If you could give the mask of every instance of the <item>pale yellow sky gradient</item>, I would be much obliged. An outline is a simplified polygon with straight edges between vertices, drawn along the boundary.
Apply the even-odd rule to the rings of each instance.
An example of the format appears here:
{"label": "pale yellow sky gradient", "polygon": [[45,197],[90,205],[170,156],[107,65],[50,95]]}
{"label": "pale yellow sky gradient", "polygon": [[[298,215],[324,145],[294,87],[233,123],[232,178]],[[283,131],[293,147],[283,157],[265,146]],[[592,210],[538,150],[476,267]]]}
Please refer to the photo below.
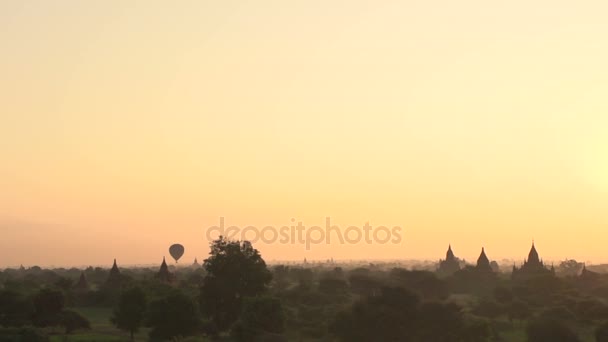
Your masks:
{"label": "pale yellow sky gradient", "polygon": [[576,3],[569,1],[224,1],[16,1],[0,1],[0,265],[64,265],[109,264],[115,256],[123,264],[159,262],[172,242],[186,245],[185,263],[208,253],[204,229],[219,222],[220,215],[233,225],[285,225],[294,217],[306,225],[323,224],[326,216],[341,226],[372,224],[404,227],[402,244],[397,245],[315,246],[310,252],[298,245],[256,245],[267,259],[441,258],[450,242],[457,255],[473,260],[484,245],[490,258],[524,258],[534,238],[542,258],[608,262],[608,4],[605,0]]}

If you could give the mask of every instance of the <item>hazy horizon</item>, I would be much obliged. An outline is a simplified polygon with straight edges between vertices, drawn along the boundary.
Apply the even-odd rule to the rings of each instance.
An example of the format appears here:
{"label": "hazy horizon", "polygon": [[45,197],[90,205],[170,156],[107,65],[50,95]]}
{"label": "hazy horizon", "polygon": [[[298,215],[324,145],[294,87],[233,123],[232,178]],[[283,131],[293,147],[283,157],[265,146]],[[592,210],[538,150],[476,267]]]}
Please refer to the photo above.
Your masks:
{"label": "hazy horizon", "polygon": [[231,0],[218,2],[190,1],[168,4],[157,2],[4,1],[0,3],[0,214],[0,267],[22,265],[108,265],[116,257],[121,264],[147,264],[162,260],[173,242],[186,246],[185,263],[208,256],[206,229],[224,217],[230,226],[280,226],[302,221],[306,226],[323,225],[327,216],[341,228],[366,224],[403,227],[399,244],[318,244],[307,250],[300,244],[255,244],[266,260],[339,259],[441,259],[450,243],[456,255],[473,262],[483,246],[491,260],[526,258],[533,239],[542,259],[608,262],[608,47],[607,2],[592,1],[581,4],[559,1],[493,3],[477,0],[464,2],[386,1],[268,1],[264,3]]}

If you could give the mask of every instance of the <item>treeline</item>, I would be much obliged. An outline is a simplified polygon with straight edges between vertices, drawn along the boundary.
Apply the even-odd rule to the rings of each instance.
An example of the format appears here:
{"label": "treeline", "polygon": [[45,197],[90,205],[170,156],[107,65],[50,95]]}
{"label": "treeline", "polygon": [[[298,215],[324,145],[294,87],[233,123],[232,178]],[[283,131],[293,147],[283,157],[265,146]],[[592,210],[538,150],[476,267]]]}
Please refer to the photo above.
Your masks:
{"label": "treeline", "polygon": [[49,334],[67,334],[91,327],[89,323],[74,307],[112,307],[111,323],[132,340],[143,328],[149,341],[165,341],[186,337],[239,341],[277,341],[300,340],[343,341],[417,341],[460,342],[524,340],[531,341],[608,341],[608,278],[600,274],[560,277],[547,273],[514,280],[507,274],[479,272],[469,267],[450,275],[440,276],[434,272],[410,270],[400,268],[384,269],[374,266],[345,269],[329,264],[318,264],[312,267],[283,265],[268,267],[257,250],[250,243],[220,239],[212,243],[210,254],[201,267],[172,269],[170,281],[159,280],[156,269],[124,269],[109,283],[109,270],[91,268],[82,270],[44,270],[36,268],[0,272],[0,341],[46,341]]}

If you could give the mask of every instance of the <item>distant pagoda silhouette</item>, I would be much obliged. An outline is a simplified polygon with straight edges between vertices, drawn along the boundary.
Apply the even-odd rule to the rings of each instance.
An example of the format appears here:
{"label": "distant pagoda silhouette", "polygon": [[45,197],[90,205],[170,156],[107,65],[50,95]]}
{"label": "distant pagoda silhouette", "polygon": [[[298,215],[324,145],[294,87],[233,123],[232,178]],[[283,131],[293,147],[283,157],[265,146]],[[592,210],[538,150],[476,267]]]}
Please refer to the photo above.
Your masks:
{"label": "distant pagoda silhouette", "polygon": [[480,272],[493,272],[490,262],[487,256],[486,257],[485,249],[482,247],[481,253],[477,261],[477,263],[475,269]]}
{"label": "distant pagoda silhouette", "polygon": [[454,254],[451,248],[451,244],[450,244],[446,253],[446,260],[441,260],[440,258],[439,265],[437,272],[445,275],[449,275],[461,269],[460,268],[460,263],[458,258]]}
{"label": "distant pagoda silhouette", "polygon": [[527,278],[527,277],[545,274],[555,274],[554,268],[548,269],[545,266],[537,251],[533,241],[532,246],[527,259],[524,259],[523,265],[519,268],[513,265],[512,277],[513,279],[518,278]]}
{"label": "distant pagoda silhouette", "polygon": [[118,267],[116,259],[114,259],[114,262],[109,274],[108,278],[106,282],[106,285],[112,287],[120,287],[120,286],[122,282],[122,276]]}
{"label": "distant pagoda silhouette", "polygon": [[85,275],[84,271],[82,271],[80,277],[76,285],[75,284],[75,289],[79,291],[85,291],[89,289],[89,285]]}
{"label": "distant pagoda silhouette", "polygon": [[163,257],[163,261],[160,267],[159,271],[156,276],[156,278],[160,281],[164,283],[169,283],[173,282],[174,278],[174,277],[169,270],[168,266],[166,262],[165,257]]}
{"label": "distant pagoda silhouette", "polygon": [[196,268],[200,267],[200,263],[199,265],[197,258],[195,258],[193,263],[192,266],[192,267]]}
{"label": "distant pagoda silhouette", "polygon": [[595,271],[590,271],[587,269],[585,264],[583,264],[583,267],[581,272],[579,276],[579,279],[583,281],[593,282],[597,280],[601,277],[600,273],[594,272]]}

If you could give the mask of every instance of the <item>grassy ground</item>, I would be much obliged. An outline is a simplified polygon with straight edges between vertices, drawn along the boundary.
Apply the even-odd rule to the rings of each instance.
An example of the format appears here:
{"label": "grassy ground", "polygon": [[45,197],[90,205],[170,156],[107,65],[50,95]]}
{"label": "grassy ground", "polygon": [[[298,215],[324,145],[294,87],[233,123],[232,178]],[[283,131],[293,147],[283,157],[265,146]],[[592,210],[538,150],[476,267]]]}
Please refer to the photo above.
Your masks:
{"label": "grassy ground", "polygon": [[[71,308],[86,317],[91,322],[91,330],[82,332],[77,332],[67,336],[59,334],[51,337],[51,342],[130,342],[129,334],[114,327],[110,321],[112,313],[112,309],[108,308],[82,307],[78,308]],[[135,336],[135,341],[140,342],[148,341],[148,335],[149,329],[143,328]],[[202,342],[205,340],[200,337],[189,337],[181,341],[184,342]]]}
{"label": "grassy ground", "polygon": [[[106,308],[80,307],[82,308],[71,308],[80,313],[90,321],[92,330],[83,332],[77,332],[68,336],[58,335],[52,336],[51,342],[123,342],[130,341],[128,333],[122,331],[114,327],[110,322],[110,318],[112,313],[112,309]],[[148,331],[145,328],[136,335],[136,341],[147,341],[147,335]]]}

